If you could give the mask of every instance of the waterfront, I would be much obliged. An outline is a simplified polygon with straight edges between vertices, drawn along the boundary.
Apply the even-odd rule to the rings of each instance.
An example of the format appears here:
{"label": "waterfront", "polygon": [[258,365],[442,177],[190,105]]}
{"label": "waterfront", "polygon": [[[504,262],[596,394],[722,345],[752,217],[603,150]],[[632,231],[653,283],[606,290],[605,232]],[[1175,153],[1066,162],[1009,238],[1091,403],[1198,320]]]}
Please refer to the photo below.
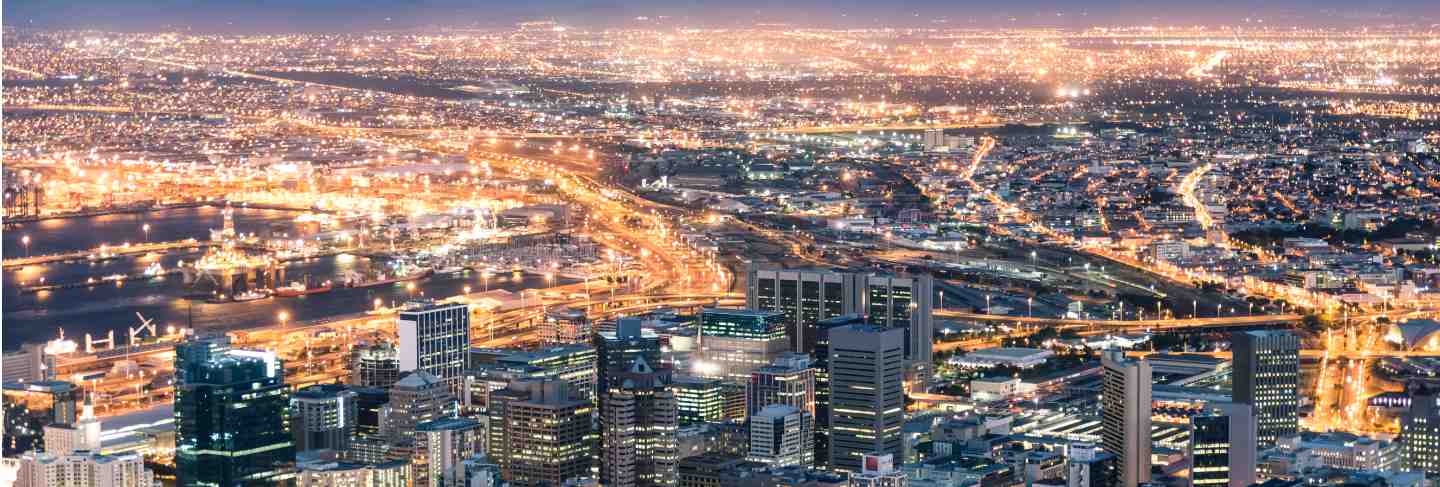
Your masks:
{"label": "waterfront", "polygon": [[[446,297],[462,293],[468,285],[475,293],[487,287],[478,272],[433,276],[413,282],[363,288],[336,288],[330,292],[294,298],[273,298],[249,302],[212,303],[183,297],[194,290],[177,274],[152,279],[22,294],[23,285],[36,283],[42,276],[50,283],[83,281],[86,277],[139,273],[157,261],[164,269],[173,269],[179,260],[194,261],[199,253],[178,252],[161,255],[154,254],[96,262],[75,262],[7,269],[4,274],[4,348],[11,351],[23,344],[52,339],[58,328],[80,341],[86,333],[101,335],[112,329],[121,337],[128,327],[139,325],[137,312],[162,327],[191,325],[200,330],[241,329],[273,323],[283,311],[291,322],[304,322],[372,310],[377,299],[387,307],[415,297]],[[209,228],[218,228],[222,222],[219,209],[204,207],[126,215],[113,215],[38,222],[21,226],[32,235],[32,251],[37,254],[76,250],[103,243],[99,236],[122,234],[116,229],[150,221],[152,240],[207,239]],[[370,259],[344,254],[289,262],[285,267],[288,281],[308,277],[313,281],[336,280],[347,271],[367,266]],[[236,209],[236,231],[247,233],[272,228],[292,232],[294,212]],[[549,284],[543,276],[502,274],[490,277],[487,288],[514,290]],[[6,256],[13,241],[19,247],[15,232],[5,232]]]}

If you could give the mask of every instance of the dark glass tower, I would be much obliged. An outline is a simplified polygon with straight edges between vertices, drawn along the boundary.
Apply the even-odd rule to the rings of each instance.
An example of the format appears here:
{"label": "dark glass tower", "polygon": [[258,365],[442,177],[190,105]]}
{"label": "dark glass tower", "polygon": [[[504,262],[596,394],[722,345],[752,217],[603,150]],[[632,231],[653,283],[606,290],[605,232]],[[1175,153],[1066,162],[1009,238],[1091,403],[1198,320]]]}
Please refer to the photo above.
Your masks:
{"label": "dark glass tower", "polygon": [[175,404],[177,484],[181,486],[232,486],[265,484],[283,481],[293,475],[294,450],[289,424],[289,392],[284,382],[282,362],[272,353],[234,350],[213,354],[184,364],[186,380],[177,386]]}

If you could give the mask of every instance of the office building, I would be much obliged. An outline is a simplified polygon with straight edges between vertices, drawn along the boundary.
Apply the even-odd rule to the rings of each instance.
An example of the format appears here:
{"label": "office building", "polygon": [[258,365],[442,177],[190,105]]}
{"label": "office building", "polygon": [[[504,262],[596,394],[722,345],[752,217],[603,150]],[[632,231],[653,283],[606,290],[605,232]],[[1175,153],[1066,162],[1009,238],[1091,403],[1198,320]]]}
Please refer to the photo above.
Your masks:
{"label": "office building", "polygon": [[411,464],[407,461],[395,460],[376,463],[356,463],[332,461],[320,461],[303,463],[298,466],[297,487],[410,487]]}
{"label": "office building", "polygon": [[849,325],[828,330],[829,400],[829,465],[832,470],[861,472],[863,457],[868,454],[902,454],[901,433],[904,410],[903,390],[905,333],[903,329],[863,325]]}
{"label": "office building", "polygon": [[[413,446],[415,428],[422,423],[443,418],[456,416],[458,412],[458,403],[445,383],[437,377],[423,371],[416,371],[408,374],[393,385],[389,391],[387,404],[382,413],[385,435],[391,449]],[[407,449],[398,455],[409,455]]]}
{"label": "office building", "polygon": [[193,355],[184,360],[185,380],[176,386],[174,405],[176,440],[175,454],[177,486],[233,485],[279,481],[293,474],[294,447],[289,425],[289,388],[284,382],[283,364],[274,353],[243,350],[227,350],[203,358]]}
{"label": "office building", "polygon": [[777,404],[767,406],[751,415],[749,419],[749,443],[748,460],[778,467],[799,466],[811,467],[814,462],[812,420],[809,413],[788,405]]}
{"label": "office building", "polygon": [[1234,401],[1252,406],[1257,423],[1258,449],[1271,448],[1279,438],[1296,434],[1299,426],[1299,360],[1300,340],[1296,335],[1283,331],[1249,331],[1232,334],[1233,369],[1232,396]]}
{"label": "office building", "polygon": [[720,379],[727,382],[743,384],[748,381],[750,372],[769,364],[788,348],[785,333],[784,315],[778,312],[766,312],[737,309],[707,308],[701,312],[698,350],[692,354],[691,370],[693,375]]}
{"label": "office building", "polygon": [[907,487],[909,483],[907,475],[902,471],[895,468],[892,454],[883,455],[864,455],[861,472],[851,474],[849,486],[854,487]]}
{"label": "office building", "polygon": [[410,302],[399,314],[397,324],[399,339],[398,355],[402,372],[423,371],[438,378],[447,385],[452,393],[458,395],[462,389],[468,351],[470,347],[470,319],[469,308],[467,304],[426,302]]}
{"label": "office building", "polygon": [[590,340],[592,331],[590,322],[583,309],[561,307],[552,309],[545,314],[545,318],[540,327],[540,339],[542,344],[546,346],[553,346],[586,343]]}
{"label": "office building", "polygon": [[[471,384],[484,383],[486,396],[491,391],[502,389],[515,380],[526,378],[538,379],[551,378],[564,380],[570,383],[572,392],[583,398],[593,398],[597,376],[597,354],[595,348],[587,344],[570,344],[549,347],[532,351],[522,351],[510,349],[472,349],[470,353],[470,374],[474,379]],[[478,402],[483,406],[484,398]]]}
{"label": "office building", "polygon": [[3,354],[3,361],[0,361],[0,382],[7,383],[26,383],[53,380],[54,360],[53,356],[44,352],[44,344],[40,343],[23,344],[18,351]]}
{"label": "office building", "polygon": [[605,403],[604,413],[600,420],[602,444],[601,484],[611,487],[662,486],[675,485],[678,457],[677,434],[678,427],[676,398],[670,387],[670,371],[666,369],[653,369],[642,357],[634,362],[629,370],[614,376],[610,388],[602,398]]}
{"label": "office building", "polygon": [[1069,446],[1065,478],[1067,487],[1116,487],[1120,485],[1120,478],[1116,455],[1102,451],[1094,443],[1074,443]]}
{"label": "office building", "polygon": [[1440,385],[1423,382],[1413,382],[1407,386],[1411,398],[1409,407],[1400,417],[1400,435],[1398,441],[1401,445],[1402,469],[1420,471],[1430,474],[1440,473]]}
{"label": "office building", "polygon": [[813,356],[812,367],[815,377],[815,439],[814,444],[817,468],[828,468],[830,443],[829,439],[830,403],[829,358],[830,341],[829,336],[830,330],[844,326],[866,323],[862,315],[855,314],[820,320],[816,325],[817,340]]}
{"label": "office building", "polygon": [[3,388],[4,429],[3,442],[3,456],[14,457],[26,452],[44,450],[44,427],[55,424],[68,425],[75,423],[77,416],[77,408],[81,401],[82,391],[72,383],[61,381],[41,381],[21,383],[4,383]]}
{"label": "office building", "polygon": [[1106,350],[1102,356],[1103,377],[1102,402],[1102,444],[1105,451],[1115,456],[1121,487],[1135,487],[1150,480],[1151,454],[1152,373],[1149,363],[1142,359],[1127,358],[1122,350]]}
{"label": "office building", "polygon": [[81,450],[71,453],[59,455],[46,452],[30,452],[19,456],[12,461],[7,458],[16,468],[14,487],[151,487],[157,485],[153,472],[145,468],[143,457],[137,454],[104,455],[94,452]]}
{"label": "office building", "polygon": [[[643,358],[648,364],[661,364],[661,347],[659,337],[653,331],[641,329],[641,320],[637,318],[621,318],[616,321],[616,330],[612,332],[597,332],[594,338],[594,343],[597,365],[595,387],[596,392],[609,390],[608,378],[611,372],[624,372],[633,364],[636,358]],[[602,411],[604,404],[597,403]]]}
{"label": "office building", "polygon": [[591,419],[594,409],[589,401],[573,396],[566,381],[550,379],[530,379],[518,381],[490,396],[486,455],[500,467],[504,480],[514,487],[560,486],[571,479],[590,477],[592,447],[590,443]]}
{"label": "office building", "polygon": [[812,366],[812,360],[809,355],[794,353],[786,353],[778,357],[769,365],[760,368],[751,373],[746,394],[746,402],[747,414],[754,414],[767,406],[779,404],[788,405],[812,415],[814,414],[816,389],[815,370]]}
{"label": "office building", "polygon": [[671,387],[674,392],[677,404],[679,426],[683,427],[712,422],[723,421],[724,415],[725,399],[721,380],[687,376],[674,377]]}
{"label": "office building", "polygon": [[464,461],[465,479],[465,487],[503,487],[504,483],[503,476],[499,466],[493,463],[487,458],[483,456],[475,456]]}
{"label": "office building", "polygon": [[753,310],[779,312],[784,313],[789,350],[801,353],[812,353],[817,339],[816,322],[844,315],[860,313],[861,303],[857,274],[819,270],[760,269],[752,265],[748,270],[747,281],[746,307]]}
{"label": "office building", "polygon": [[933,279],[928,275],[906,277],[883,275],[869,275],[864,277],[865,312],[869,323],[889,328],[904,329],[906,334],[904,355],[907,362],[907,381],[919,390],[925,390],[932,369],[933,325],[932,309],[934,292]]}
{"label": "office building", "polygon": [[401,371],[398,350],[390,342],[381,342],[373,344],[357,346],[352,353],[352,375],[350,383],[357,387],[368,387],[386,389],[400,379]]}
{"label": "office building", "polygon": [[94,409],[91,399],[87,397],[84,402],[81,413],[74,423],[57,423],[44,426],[44,451],[57,456],[69,455],[77,451],[99,452],[101,448],[102,423],[94,414]]}
{"label": "office building", "polygon": [[1250,405],[1236,403],[1210,403],[1198,414],[1191,417],[1191,433],[1187,454],[1190,460],[1190,486],[1195,487],[1248,487],[1256,482],[1257,453],[1255,436],[1256,424]]}
{"label": "office building", "polygon": [[385,434],[383,420],[389,401],[389,392],[385,389],[370,387],[354,387],[350,390],[355,394],[355,404],[356,416],[354,434],[350,441],[349,446],[343,453],[343,459],[349,462],[371,464],[378,464],[389,458],[388,439]]}
{"label": "office building", "polygon": [[320,384],[299,389],[290,397],[291,417],[291,427],[296,453],[317,450],[331,450],[343,452],[349,449],[351,439],[355,435],[358,419],[358,409],[357,394],[346,386],[333,384]]}
{"label": "office building", "polygon": [[473,419],[452,417],[433,420],[417,425],[415,446],[411,458],[413,484],[417,487],[466,487],[464,461],[482,452],[480,448],[485,432],[481,423]]}

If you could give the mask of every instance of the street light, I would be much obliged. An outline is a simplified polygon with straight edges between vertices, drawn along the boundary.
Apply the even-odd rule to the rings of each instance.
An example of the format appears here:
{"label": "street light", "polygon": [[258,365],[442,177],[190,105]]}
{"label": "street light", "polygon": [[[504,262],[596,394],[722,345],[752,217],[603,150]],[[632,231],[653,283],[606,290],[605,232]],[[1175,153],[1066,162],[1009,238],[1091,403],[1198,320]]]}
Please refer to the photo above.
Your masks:
{"label": "street light", "polygon": [[278,320],[280,323],[282,328],[284,328],[290,317],[288,311],[280,311],[277,316]]}
{"label": "street light", "polygon": [[23,245],[26,250],[26,257],[30,257],[30,247],[31,237],[28,235],[24,235],[21,240]]}
{"label": "street light", "polygon": [[150,224],[146,223],[142,225],[142,231],[144,234],[144,240],[147,244],[148,242],[148,236],[150,229]]}

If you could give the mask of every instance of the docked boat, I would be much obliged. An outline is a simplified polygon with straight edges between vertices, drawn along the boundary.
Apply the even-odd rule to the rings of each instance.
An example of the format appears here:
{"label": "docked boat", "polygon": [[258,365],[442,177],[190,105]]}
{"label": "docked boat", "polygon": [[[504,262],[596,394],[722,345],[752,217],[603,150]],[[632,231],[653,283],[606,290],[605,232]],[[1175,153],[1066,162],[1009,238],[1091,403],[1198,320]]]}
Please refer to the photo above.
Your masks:
{"label": "docked boat", "polygon": [[294,282],[287,286],[281,287],[276,289],[274,294],[278,297],[295,297],[307,295],[324,293],[332,290],[333,286],[331,281],[326,281],[318,285],[312,286],[308,286],[304,283],[298,282]]}
{"label": "docked boat", "polygon": [[429,276],[434,270],[428,269],[414,273],[385,278],[385,277],[372,280],[360,280],[356,279],[348,282],[347,286],[353,288],[364,288],[392,284],[402,282],[415,280]]}

